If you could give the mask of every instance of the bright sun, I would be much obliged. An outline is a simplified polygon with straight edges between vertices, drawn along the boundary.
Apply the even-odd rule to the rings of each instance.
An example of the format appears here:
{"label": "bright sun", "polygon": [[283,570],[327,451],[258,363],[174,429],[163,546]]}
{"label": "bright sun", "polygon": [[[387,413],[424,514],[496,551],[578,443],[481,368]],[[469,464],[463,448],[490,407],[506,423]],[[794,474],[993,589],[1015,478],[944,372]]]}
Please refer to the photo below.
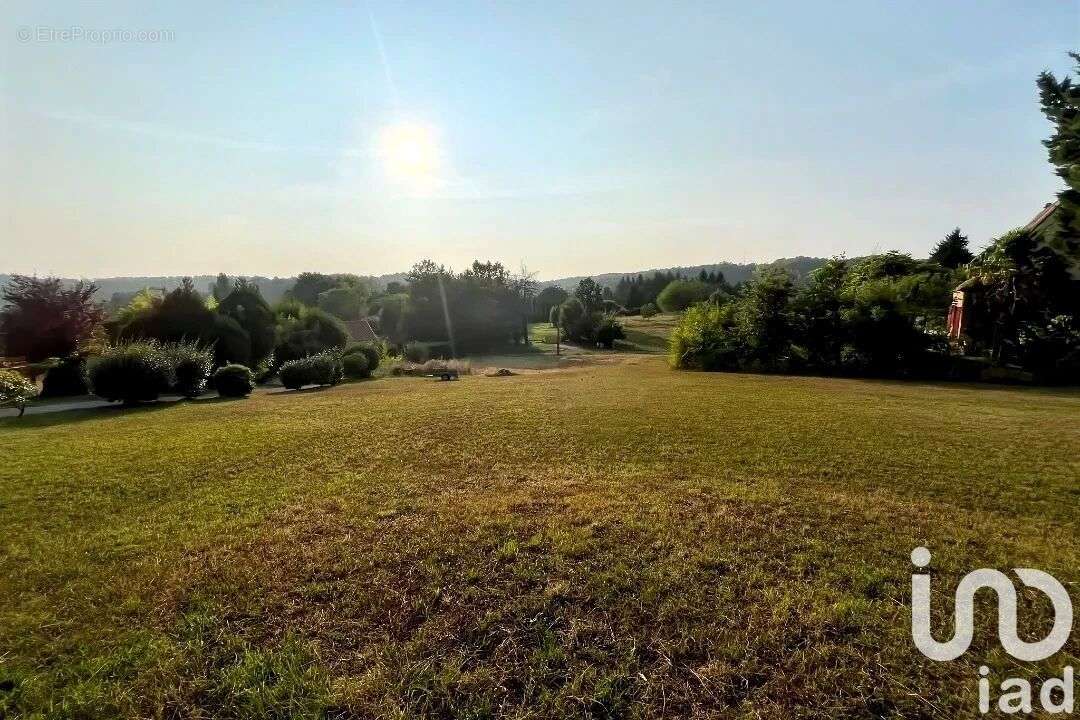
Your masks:
{"label": "bright sun", "polygon": [[378,138],[378,152],[388,176],[395,180],[413,183],[429,183],[435,179],[440,163],[440,156],[437,134],[434,128],[425,124],[414,122],[399,122],[381,129]]}

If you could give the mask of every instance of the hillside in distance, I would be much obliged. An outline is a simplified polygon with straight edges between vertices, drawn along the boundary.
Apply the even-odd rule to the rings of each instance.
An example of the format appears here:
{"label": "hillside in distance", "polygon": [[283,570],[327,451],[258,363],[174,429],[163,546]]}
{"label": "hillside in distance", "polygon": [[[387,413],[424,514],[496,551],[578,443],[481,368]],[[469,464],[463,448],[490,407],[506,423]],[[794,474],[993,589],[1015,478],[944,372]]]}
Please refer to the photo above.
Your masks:
{"label": "hillside in distance", "polygon": [[[703,270],[707,272],[720,271],[729,283],[736,284],[747,281],[758,268],[780,267],[789,270],[797,280],[803,279],[814,269],[822,265],[826,259],[822,258],[800,256],[792,258],[783,258],[765,263],[739,263],[723,262],[719,263],[606,273],[590,276],[602,286],[613,288],[621,278],[640,275],[648,277],[658,272],[674,272],[691,278]],[[97,297],[103,302],[107,302],[117,293],[133,293],[145,288],[163,289],[167,292],[179,286],[183,275],[91,278],[92,282],[98,287]],[[268,302],[274,303],[281,299],[295,282],[295,277],[244,276],[257,285]],[[571,291],[585,275],[538,281],[541,287],[557,286]],[[394,273],[378,276],[363,276],[382,289],[391,281],[404,281],[405,273]],[[211,275],[192,276],[195,285],[200,291],[208,293],[217,276]],[[0,289],[6,286],[11,274],[0,274]],[[65,279],[71,282],[75,279]]]}

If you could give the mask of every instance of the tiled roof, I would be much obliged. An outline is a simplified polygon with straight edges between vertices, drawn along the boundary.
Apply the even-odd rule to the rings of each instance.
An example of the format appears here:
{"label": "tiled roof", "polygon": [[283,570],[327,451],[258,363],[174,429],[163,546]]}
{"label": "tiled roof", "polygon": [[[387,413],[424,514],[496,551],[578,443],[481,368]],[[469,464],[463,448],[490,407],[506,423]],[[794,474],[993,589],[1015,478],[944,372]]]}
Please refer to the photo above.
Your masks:
{"label": "tiled roof", "polygon": [[378,338],[367,319],[362,319],[358,320],[343,322],[352,340],[360,342],[367,341],[376,341]]}

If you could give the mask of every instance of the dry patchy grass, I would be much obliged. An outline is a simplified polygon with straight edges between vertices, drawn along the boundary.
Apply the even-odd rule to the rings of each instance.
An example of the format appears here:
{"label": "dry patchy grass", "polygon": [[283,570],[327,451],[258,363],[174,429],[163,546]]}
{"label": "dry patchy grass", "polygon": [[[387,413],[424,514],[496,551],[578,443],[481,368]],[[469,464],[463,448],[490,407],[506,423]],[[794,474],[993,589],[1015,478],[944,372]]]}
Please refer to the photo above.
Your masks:
{"label": "dry patchy grass", "polygon": [[[1018,667],[992,641],[991,617],[980,617],[977,646],[956,664],[933,664],[916,653],[908,637],[909,551],[920,543],[932,548],[939,591],[975,567],[1039,566],[1075,588],[1078,559],[1080,397],[1075,392],[672,372],[657,358],[638,358],[504,378],[467,377],[455,384],[399,377],[309,393],[259,395],[245,401],[36,416],[0,422],[0,519],[6,532],[0,558],[0,714],[57,717],[323,717],[397,718],[712,717],[950,717],[972,714],[977,668],[984,661],[998,673],[1039,677],[1078,657],[1076,639],[1052,662]],[[1046,628],[1048,608],[1026,597],[1028,631]]]}

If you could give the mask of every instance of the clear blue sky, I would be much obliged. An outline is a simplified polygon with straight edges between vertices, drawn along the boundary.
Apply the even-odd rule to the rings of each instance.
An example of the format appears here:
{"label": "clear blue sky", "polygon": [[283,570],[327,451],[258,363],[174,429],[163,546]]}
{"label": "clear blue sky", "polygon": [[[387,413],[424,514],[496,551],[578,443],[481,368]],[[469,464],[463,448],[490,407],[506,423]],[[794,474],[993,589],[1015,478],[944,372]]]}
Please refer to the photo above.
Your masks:
{"label": "clear blue sky", "polygon": [[[1080,2],[825,3],[577,2],[508,2],[238,3],[5,3],[0,50],[1,270],[83,276],[227,273],[286,275],[312,269],[377,274],[402,270],[426,256],[460,269],[474,258],[498,259],[515,269],[523,261],[542,278],[676,265],[899,249],[920,253],[958,224],[977,244],[1030,218],[1059,188],[1039,141],[1050,131],[1038,109],[1034,78],[1042,69],[1068,70],[1067,51],[1080,45]],[[49,38],[47,32],[70,29],[171,32],[162,42]]]}

